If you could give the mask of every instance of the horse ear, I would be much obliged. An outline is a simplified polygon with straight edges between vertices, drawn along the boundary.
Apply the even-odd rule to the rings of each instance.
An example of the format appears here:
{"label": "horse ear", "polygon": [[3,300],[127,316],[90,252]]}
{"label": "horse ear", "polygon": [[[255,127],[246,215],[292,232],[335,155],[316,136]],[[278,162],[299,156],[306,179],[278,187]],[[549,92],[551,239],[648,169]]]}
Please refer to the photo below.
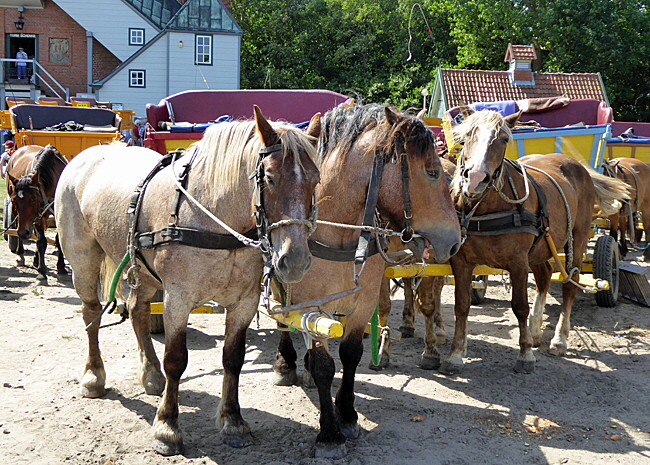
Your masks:
{"label": "horse ear", "polygon": [[[16,185],[18,183],[19,179],[12,176],[12,175],[8,173],[6,174],[8,181],[9,179],[10,184],[12,187]],[[8,185],[7,187],[9,187]]]}
{"label": "horse ear", "polygon": [[513,114],[506,117],[505,120],[507,124],[511,129],[515,127],[522,113],[521,109],[519,112]]}
{"label": "horse ear", "polygon": [[254,105],[254,112],[257,129],[257,131],[264,146],[267,147],[279,143],[280,139],[279,137],[268,121],[264,117],[260,109],[257,105]]}
{"label": "horse ear", "polygon": [[399,119],[399,118],[398,114],[388,107],[385,107],[385,116],[387,120],[391,126],[395,125]]}
{"label": "horse ear", "polygon": [[464,104],[460,106],[460,112],[462,113],[464,120],[476,111],[467,105]]}
{"label": "horse ear", "polygon": [[311,119],[308,126],[307,131],[306,129],[306,134],[315,138],[313,143],[315,147],[318,143],[318,139],[321,133],[321,113],[319,112],[314,115]]}
{"label": "horse ear", "polygon": [[417,119],[424,120],[424,118],[426,114],[426,109],[424,108],[418,112],[417,116],[416,117]]}

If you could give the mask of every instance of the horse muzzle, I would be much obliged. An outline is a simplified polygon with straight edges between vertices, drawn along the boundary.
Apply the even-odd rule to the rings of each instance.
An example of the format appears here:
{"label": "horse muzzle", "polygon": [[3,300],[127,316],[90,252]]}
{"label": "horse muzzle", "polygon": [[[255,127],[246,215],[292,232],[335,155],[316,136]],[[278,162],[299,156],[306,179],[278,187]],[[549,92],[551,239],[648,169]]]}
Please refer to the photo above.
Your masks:
{"label": "horse muzzle", "polygon": [[288,237],[282,241],[278,251],[274,246],[274,252],[272,256],[272,262],[276,276],[282,283],[295,283],[301,281],[310,268],[312,261],[311,253],[306,240],[304,242],[304,246],[298,245]]}

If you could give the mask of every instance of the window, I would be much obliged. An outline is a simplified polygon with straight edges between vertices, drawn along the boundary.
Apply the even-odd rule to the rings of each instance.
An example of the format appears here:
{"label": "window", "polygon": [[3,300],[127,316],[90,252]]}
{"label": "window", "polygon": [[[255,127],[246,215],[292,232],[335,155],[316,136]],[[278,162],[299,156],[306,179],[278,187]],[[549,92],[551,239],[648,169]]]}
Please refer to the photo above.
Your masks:
{"label": "window", "polygon": [[145,74],[145,70],[129,70],[129,87],[139,87],[143,88],[146,87]]}
{"label": "window", "polygon": [[144,45],[145,41],[145,30],[143,29],[129,28],[129,45],[134,45],[139,46]]}
{"label": "window", "polygon": [[196,35],[196,65],[212,65],[212,36],[208,35]]}

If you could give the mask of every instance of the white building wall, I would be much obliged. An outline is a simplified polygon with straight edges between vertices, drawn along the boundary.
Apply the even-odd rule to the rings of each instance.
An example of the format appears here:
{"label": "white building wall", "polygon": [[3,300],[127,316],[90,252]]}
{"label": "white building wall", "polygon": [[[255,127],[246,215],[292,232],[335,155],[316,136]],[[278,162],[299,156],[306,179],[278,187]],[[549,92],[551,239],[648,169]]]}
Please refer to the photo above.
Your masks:
{"label": "white building wall", "polygon": [[[239,89],[239,70],[240,37],[235,35],[213,35],[213,66],[195,66],[194,61],[194,33],[169,33],[164,35],[110,79],[96,94],[98,100],[124,104],[124,109],[134,110],[137,116],[145,117],[146,103],[158,103],[162,98],[185,90],[218,89]],[[146,88],[129,88],[129,70],[146,70]],[[183,48],[179,47],[179,41],[183,41]]]}
{"label": "white building wall", "polygon": [[129,45],[129,28],[145,29],[145,43],[154,38],[159,31],[121,0],[55,0],[53,1],[86,30],[92,32],[94,37],[123,62],[139,50],[140,46]]}

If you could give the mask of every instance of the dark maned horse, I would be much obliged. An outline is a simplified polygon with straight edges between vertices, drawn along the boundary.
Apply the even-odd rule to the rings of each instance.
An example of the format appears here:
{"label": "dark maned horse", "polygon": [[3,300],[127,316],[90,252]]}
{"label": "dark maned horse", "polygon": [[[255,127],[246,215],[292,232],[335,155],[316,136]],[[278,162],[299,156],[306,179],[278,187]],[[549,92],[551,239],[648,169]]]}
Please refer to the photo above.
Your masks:
{"label": "dark maned horse", "polygon": [[[562,306],[560,319],[550,346],[551,354],[562,355],[566,353],[572,306],[578,290],[577,282],[588,240],[595,206],[607,215],[618,211],[621,201],[629,197],[627,186],[622,182],[587,169],[577,160],[562,154],[532,155],[521,158],[517,164],[504,159],[506,147],[511,140],[511,129],[516,124],[519,114],[504,118],[497,112],[483,110],[467,116],[465,121],[454,128],[455,137],[463,144],[452,186],[461,220],[468,229],[467,239],[450,261],[455,279],[455,330],[450,353],[440,366],[441,373],[454,374],[461,370],[467,346],[467,326],[473,270],[478,264],[508,270],[512,286],[512,309],[518,321],[520,352],[514,367],[514,371],[528,373],[534,370],[535,358],[531,349],[542,341],[542,317],[550,284],[552,244],[559,250],[564,248],[567,258],[567,270],[573,279],[562,283]],[[534,273],[537,294],[530,320],[527,287],[529,269]],[[496,228],[490,227],[496,222],[500,225]]]}
{"label": "dark maned horse", "polygon": [[650,260],[650,249],[647,245],[642,247],[636,245],[637,237],[635,226],[637,214],[641,214],[643,229],[646,233],[646,244],[650,243],[648,236],[650,229],[650,167],[638,159],[632,158],[616,158],[604,161],[605,174],[622,180],[631,187],[631,200],[623,205],[620,211],[610,217],[610,234],[619,241],[620,254],[624,257],[628,249],[626,237],[626,231],[630,234],[632,246],[643,251],[643,256],[646,261]]}
{"label": "dark maned horse", "polygon": [[[129,269],[130,285],[139,287],[130,291],[127,304],[140,352],[139,380],[148,394],[163,394],[153,426],[153,449],[160,454],[171,455],[183,452],[183,439],[178,420],[178,395],[180,379],[188,363],[186,328],[191,310],[210,300],[217,301],[228,308],[223,353],[223,386],[216,422],[228,444],[241,446],[250,433],[250,427],[242,417],[238,397],[239,377],[244,361],[247,328],[257,311],[260,298],[260,283],[265,261],[258,247],[262,247],[281,282],[298,282],[312,265],[307,240],[314,226],[312,206],[314,189],[319,179],[315,146],[320,129],[320,114],[314,116],[306,133],[289,124],[269,123],[255,106],[255,121],[226,122],[211,126],[198,143],[177,161],[160,164],[162,156],[146,148],[108,145],[89,148],[74,158],[62,175],[56,195],[55,211],[62,247],[75,275],[74,286],[82,301],[83,318],[87,328],[89,351],[81,383],[82,394],[86,397],[99,397],[105,394],[105,373],[98,340],[102,309],[98,297],[98,278],[104,258],[118,264],[129,251],[131,259],[139,258]],[[157,289],[164,289],[165,354],[163,375],[149,335],[150,303]],[[257,231],[262,232],[261,243],[246,238]],[[135,216],[125,214],[130,203]],[[239,241],[254,245],[245,248]]]}
{"label": "dark maned horse", "polygon": [[[419,120],[378,104],[347,109],[335,109],[325,114],[318,148],[322,179],[316,190],[320,220],[360,226],[364,217],[374,218],[375,208],[366,198],[377,194],[376,207],[382,219],[389,222],[398,231],[405,230],[403,239],[408,240],[407,234],[414,231],[416,235],[408,244],[421,257],[424,247],[431,243],[436,261],[446,262],[460,245],[460,228],[436,150],[433,133]],[[294,304],[355,288],[355,275],[361,287],[360,291],[322,306],[322,310],[335,314],[346,315],[345,331],[339,352],[344,374],[333,404],[331,394],[331,387],[335,372],[335,364],[329,352],[327,339],[312,335],[305,358],[305,376],[317,386],[320,404],[320,430],[316,442],[317,457],[339,458],[345,455],[345,439],[359,437],[359,428],[354,403],[354,378],[363,350],[363,333],[376,307],[384,270],[384,261],[380,255],[369,256],[363,263],[354,267],[355,251],[359,242],[360,230],[344,228],[339,225],[320,223],[310,242],[314,258],[312,267],[301,282],[290,286],[287,293]],[[275,366],[276,384],[285,385],[297,383],[296,366],[297,357],[289,332],[282,332]],[[370,174],[378,167],[383,167],[383,176],[378,180]],[[316,252],[315,244],[320,244],[319,249],[327,249],[328,253]]]}
{"label": "dark maned horse", "polygon": [[[49,144],[45,147],[34,145],[23,146],[13,154],[8,162],[6,174],[6,183],[18,238],[17,249],[13,252],[20,256],[17,260],[19,265],[24,265],[24,247],[22,241],[31,238],[34,230],[37,238],[36,244],[37,250],[34,259],[34,265],[38,270],[37,280],[47,282],[47,269],[44,257],[47,245],[47,240],[45,233],[47,222],[53,211],[52,204],[60,175],[67,164],[67,159],[55,148]],[[67,274],[63,255],[60,251],[57,233],[56,244],[58,250],[57,272],[60,276]]]}

